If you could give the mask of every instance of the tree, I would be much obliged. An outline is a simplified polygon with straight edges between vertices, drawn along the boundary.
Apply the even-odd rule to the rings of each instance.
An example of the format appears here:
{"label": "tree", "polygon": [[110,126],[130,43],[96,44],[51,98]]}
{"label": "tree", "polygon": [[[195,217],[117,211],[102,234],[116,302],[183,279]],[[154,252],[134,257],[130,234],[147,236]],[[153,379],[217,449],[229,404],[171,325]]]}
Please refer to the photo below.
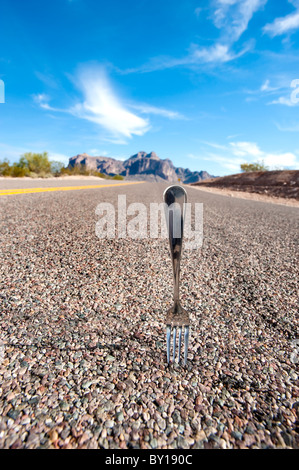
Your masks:
{"label": "tree", "polygon": [[49,161],[48,152],[38,153],[34,153],[28,152],[21,156],[18,166],[21,168],[27,168],[30,173],[41,174],[46,174],[51,172],[51,162]]}
{"label": "tree", "polygon": [[270,169],[264,164],[263,160],[262,162],[253,163],[249,164],[250,163],[244,163],[240,165],[241,171],[244,172],[250,172],[263,171],[267,171]]}

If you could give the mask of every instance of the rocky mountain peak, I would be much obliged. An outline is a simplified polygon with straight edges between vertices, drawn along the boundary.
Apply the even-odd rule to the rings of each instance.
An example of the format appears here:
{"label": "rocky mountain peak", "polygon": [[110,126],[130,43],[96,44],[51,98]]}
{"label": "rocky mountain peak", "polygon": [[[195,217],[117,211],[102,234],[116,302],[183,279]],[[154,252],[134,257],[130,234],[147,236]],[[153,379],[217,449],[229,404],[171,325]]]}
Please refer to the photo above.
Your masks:
{"label": "rocky mountain peak", "polygon": [[160,181],[177,182],[179,178],[183,183],[194,183],[211,177],[206,171],[197,171],[193,172],[188,169],[180,168],[175,168],[170,159],[160,159],[154,151],[148,153],[144,151],[140,151],[124,161],[117,160],[110,157],[93,157],[83,153],[69,159],[69,167],[81,165],[85,165],[87,169],[94,170],[110,175],[114,175],[118,174],[123,176],[127,179],[138,180]]}

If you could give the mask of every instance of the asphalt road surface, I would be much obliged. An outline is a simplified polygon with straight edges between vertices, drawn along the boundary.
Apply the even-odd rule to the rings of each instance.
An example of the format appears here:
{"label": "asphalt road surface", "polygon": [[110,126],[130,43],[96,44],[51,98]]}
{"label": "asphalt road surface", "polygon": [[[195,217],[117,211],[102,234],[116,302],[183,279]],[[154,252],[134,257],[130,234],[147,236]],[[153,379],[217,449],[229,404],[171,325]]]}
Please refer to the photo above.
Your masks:
{"label": "asphalt road surface", "polygon": [[82,189],[78,186],[95,185],[95,181],[33,182],[34,187],[77,186],[76,190],[54,191],[7,195],[2,190],[25,188],[23,181],[0,181],[0,273],[0,448],[171,448],[187,449],[210,448],[298,448],[298,430],[297,426],[299,341],[298,336],[298,244],[299,210],[295,208],[213,194],[186,187],[192,211],[196,203],[203,203],[203,245],[183,252],[181,271],[181,300],[191,319],[191,333],[187,366],[166,363],[165,314],[172,302],[172,273],[167,239],[159,238],[131,238],[99,239],[96,235],[96,225],[99,219],[96,209],[99,203],[111,203],[118,221],[118,195],[126,196],[127,207],[134,202],[144,203],[149,214],[150,202],[161,202],[166,184],[145,183]]}

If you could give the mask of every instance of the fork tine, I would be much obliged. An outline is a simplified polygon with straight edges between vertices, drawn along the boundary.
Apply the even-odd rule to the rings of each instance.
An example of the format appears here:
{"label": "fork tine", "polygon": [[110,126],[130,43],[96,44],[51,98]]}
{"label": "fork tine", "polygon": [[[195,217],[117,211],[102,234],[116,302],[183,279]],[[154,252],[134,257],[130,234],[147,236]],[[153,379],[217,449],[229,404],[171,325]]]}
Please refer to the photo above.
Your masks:
{"label": "fork tine", "polygon": [[[188,364],[187,363],[188,347],[190,330],[188,325],[185,325],[184,334],[184,365]],[[171,330],[172,329],[171,325],[167,325],[166,328],[167,351],[167,362],[169,365],[170,361],[171,338]],[[182,332],[182,326],[177,327],[179,331],[178,346],[178,362],[180,365],[181,361],[182,338],[183,335]],[[175,363],[176,348],[176,344],[177,328],[175,325],[173,328],[173,345],[172,362]]]}
{"label": "fork tine", "polygon": [[175,355],[176,343],[176,339],[177,327],[174,327],[173,332],[173,362],[175,362]]}
{"label": "fork tine", "polygon": [[178,362],[180,363],[181,352],[181,348],[182,332],[182,326],[180,326],[179,329],[179,338],[178,353],[178,359],[179,357]]}
{"label": "fork tine", "polygon": [[184,348],[185,346],[184,353],[184,363],[186,366],[187,360],[188,349],[189,335],[189,326],[185,326],[185,336],[184,343],[185,341]]}
{"label": "fork tine", "polygon": [[167,341],[167,361],[169,364],[170,360],[170,350],[171,334],[171,326],[169,325],[167,325],[166,333]]}

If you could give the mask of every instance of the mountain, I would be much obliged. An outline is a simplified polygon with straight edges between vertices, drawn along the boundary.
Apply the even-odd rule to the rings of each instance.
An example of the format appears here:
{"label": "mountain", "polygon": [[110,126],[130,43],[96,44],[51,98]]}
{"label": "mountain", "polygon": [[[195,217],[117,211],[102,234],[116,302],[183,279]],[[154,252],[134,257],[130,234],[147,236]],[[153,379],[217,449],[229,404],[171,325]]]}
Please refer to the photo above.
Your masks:
{"label": "mountain", "polygon": [[107,157],[96,157],[90,156],[85,153],[69,158],[69,168],[81,165],[85,166],[87,170],[95,170],[110,175],[114,175],[118,174],[123,176],[128,180],[166,181],[171,182],[176,182],[179,178],[184,183],[193,183],[207,179],[212,177],[205,171],[192,171],[188,169],[174,167],[173,162],[169,159],[160,159],[155,152],[148,153],[141,151],[126,160],[122,161]]}

